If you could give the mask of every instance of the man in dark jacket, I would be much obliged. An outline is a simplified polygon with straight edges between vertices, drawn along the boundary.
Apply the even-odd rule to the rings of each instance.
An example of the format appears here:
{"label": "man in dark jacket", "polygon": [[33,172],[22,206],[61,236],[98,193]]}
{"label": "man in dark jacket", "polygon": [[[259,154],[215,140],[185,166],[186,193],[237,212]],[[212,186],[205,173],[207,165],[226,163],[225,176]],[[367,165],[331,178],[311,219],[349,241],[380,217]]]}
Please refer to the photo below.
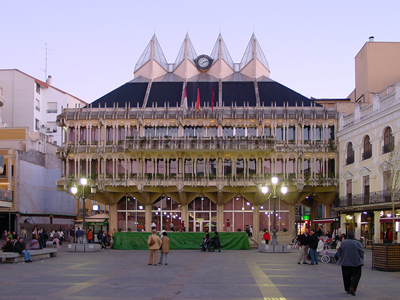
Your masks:
{"label": "man in dark jacket", "polygon": [[347,239],[343,240],[340,246],[337,250],[339,259],[337,263],[339,265],[342,267],[342,274],[345,291],[349,294],[355,295],[359,281],[361,277],[361,272],[363,264],[364,255],[364,251],[361,245],[361,243],[354,239],[354,232],[350,231],[349,230]]}
{"label": "man in dark jacket", "polygon": [[311,264],[309,265],[318,265],[318,259],[316,249],[317,249],[319,240],[318,235],[315,231],[316,230],[311,229],[311,235],[309,241],[309,245],[308,243],[310,250]]}
{"label": "man in dark jacket", "polygon": [[308,233],[306,232],[305,232],[299,236],[299,244],[300,256],[298,262],[299,265],[301,262],[301,260],[303,264],[307,264],[306,262],[307,254],[308,256],[309,245],[308,247],[310,237]]}
{"label": "man in dark jacket", "polygon": [[26,245],[22,238],[23,237],[18,237],[18,238],[14,246],[14,252],[18,252],[18,253],[23,255],[24,257],[25,262],[29,263],[32,262],[30,258],[30,252],[28,251],[26,251]]}

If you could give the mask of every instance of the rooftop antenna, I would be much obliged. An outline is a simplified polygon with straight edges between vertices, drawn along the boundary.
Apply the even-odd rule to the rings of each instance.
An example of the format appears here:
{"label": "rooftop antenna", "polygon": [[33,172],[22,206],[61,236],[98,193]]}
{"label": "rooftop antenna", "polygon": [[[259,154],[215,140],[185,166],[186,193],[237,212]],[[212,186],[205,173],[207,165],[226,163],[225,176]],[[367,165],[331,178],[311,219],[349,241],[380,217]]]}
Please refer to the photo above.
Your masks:
{"label": "rooftop antenna", "polygon": [[47,73],[47,69],[48,51],[53,51],[53,50],[48,48],[47,45],[47,43],[43,42],[45,44],[45,48],[42,48],[46,50],[45,55],[45,69],[41,69],[45,72],[45,81],[46,81],[48,76]]}

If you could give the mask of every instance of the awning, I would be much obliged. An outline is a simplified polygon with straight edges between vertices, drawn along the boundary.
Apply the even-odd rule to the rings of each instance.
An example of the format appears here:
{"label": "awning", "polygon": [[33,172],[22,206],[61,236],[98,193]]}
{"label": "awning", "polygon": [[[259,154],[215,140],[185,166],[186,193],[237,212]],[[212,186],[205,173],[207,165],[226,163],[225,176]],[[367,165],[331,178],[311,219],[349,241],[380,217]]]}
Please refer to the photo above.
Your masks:
{"label": "awning", "polygon": [[325,219],[316,219],[311,222],[315,223],[320,224],[325,224],[329,223],[338,222],[338,218],[327,218]]}
{"label": "awning", "polygon": [[[389,223],[393,222],[393,218],[380,218],[380,222],[383,223]],[[398,218],[394,218],[395,222],[400,222],[400,217],[396,217]]]}

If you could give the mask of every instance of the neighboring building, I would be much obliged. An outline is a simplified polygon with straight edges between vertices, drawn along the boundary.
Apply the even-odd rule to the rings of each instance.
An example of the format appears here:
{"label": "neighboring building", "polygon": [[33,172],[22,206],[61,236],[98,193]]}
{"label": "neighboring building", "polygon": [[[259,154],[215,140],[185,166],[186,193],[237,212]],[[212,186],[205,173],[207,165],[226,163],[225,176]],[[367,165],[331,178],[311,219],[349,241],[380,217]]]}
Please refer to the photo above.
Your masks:
{"label": "neighboring building", "polygon": [[61,177],[60,162],[57,158],[55,140],[61,141],[61,136],[55,124],[57,112],[61,111],[61,106],[73,106],[77,103],[86,104],[86,103],[52,86],[49,78],[47,84],[18,70],[0,70],[0,154],[4,156],[4,169],[0,176],[0,229],[18,230],[24,225],[29,228],[31,224],[70,224],[77,214],[77,201],[70,195],[58,191],[55,182]]}
{"label": "neighboring building", "polygon": [[[388,174],[392,162],[390,156],[392,150],[399,146],[400,137],[400,43],[377,42],[370,40],[363,47],[357,55],[355,60],[356,88],[350,97],[355,106],[353,113],[341,114],[339,121],[339,129],[338,133],[339,151],[340,201],[338,201],[336,210],[341,214],[341,231],[354,230],[358,239],[362,238],[377,243],[383,241],[384,235],[388,228],[392,227],[392,199],[394,202],[396,227],[393,231],[399,232],[400,210],[400,197],[392,198],[384,179]],[[400,236],[396,236],[398,243]]]}
{"label": "neighboring building", "polygon": [[158,229],[169,229],[172,221],[176,230],[180,229],[182,220],[189,232],[203,231],[207,227],[214,227],[219,231],[226,231],[227,219],[231,220],[231,230],[244,229],[246,225],[253,226],[256,235],[265,228],[272,230],[273,201],[261,193],[261,186],[269,185],[272,174],[279,176],[281,182],[289,187],[289,193],[276,204],[278,241],[289,241],[302,226],[296,218],[309,211],[312,219],[321,211],[321,217],[330,217],[331,205],[337,195],[337,153],[336,149],[337,111],[331,107],[324,107],[269,78],[270,72],[268,63],[255,36],[252,36],[240,63],[234,63],[220,34],[211,55],[197,55],[187,34],[174,64],[168,64],[155,35],[151,40],[135,67],[134,79],[95,101],[87,107],[64,109],[57,119],[58,125],[63,129],[63,145],[57,150],[63,164],[62,178],[58,182],[59,188],[69,191],[81,176],[92,178],[91,183],[99,187],[94,199],[110,206],[110,229],[135,230],[141,225],[148,231],[152,222],[156,222]]}
{"label": "neighboring building", "polygon": [[85,105],[87,103],[53,86],[51,76],[48,76],[46,83],[16,69],[0,69],[0,84],[3,88],[3,96],[7,101],[8,105],[3,107],[3,121],[10,127],[28,127],[29,132],[39,132],[49,136],[47,140],[59,145],[61,144],[61,134],[56,124],[56,115],[61,112],[61,107],[72,107]]}

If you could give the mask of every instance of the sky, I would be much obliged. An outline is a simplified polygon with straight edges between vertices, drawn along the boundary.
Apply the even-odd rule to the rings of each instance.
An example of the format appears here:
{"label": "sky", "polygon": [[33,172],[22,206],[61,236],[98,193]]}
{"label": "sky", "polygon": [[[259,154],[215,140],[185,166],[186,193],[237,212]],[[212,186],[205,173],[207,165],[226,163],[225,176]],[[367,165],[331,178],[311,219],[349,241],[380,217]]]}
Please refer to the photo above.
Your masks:
{"label": "sky", "polygon": [[210,55],[219,33],[221,33],[234,62],[240,62],[252,34],[255,34],[268,61],[272,79],[307,97],[324,98],[346,98],[354,88],[354,58],[371,35],[378,42],[400,42],[400,1],[352,0],[323,1],[319,0],[302,1],[294,0],[248,0],[158,1],[118,0],[114,1],[90,0],[49,1],[45,0],[33,1],[3,1],[1,3],[2,16],[0,20],[2,43],[0,50],[0,69],[17,69],[41,80],[45,80],[46,43],[47,47],[47,74],[52,76],[54,86],[85,101],[90,103],[134,78],[134,66],[155,33],[168,62],[174,63],[187,32],[197,53]]}

